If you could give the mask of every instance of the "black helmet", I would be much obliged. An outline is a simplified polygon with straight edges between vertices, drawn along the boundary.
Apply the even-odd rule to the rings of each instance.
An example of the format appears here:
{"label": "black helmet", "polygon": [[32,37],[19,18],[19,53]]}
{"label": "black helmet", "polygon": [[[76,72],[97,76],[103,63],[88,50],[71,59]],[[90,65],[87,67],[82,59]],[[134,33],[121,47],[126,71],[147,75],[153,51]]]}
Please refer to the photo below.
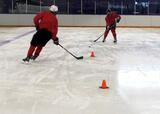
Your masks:
{"label": "black helmet", "polygon": [[111,9],[107,9],[106,13],[111,13]]}

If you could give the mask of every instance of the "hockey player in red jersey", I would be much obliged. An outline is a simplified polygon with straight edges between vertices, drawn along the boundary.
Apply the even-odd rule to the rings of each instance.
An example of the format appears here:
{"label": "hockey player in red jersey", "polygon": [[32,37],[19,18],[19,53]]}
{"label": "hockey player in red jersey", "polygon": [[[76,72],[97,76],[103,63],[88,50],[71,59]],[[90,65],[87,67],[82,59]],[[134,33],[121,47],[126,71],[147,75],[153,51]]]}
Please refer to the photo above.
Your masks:
{"label": "hockey player in red jersey", "polygon": [[107,9],[107,14],[105,18],[106,24],[106,28],[104,36],[103,42],[105,42],[105,40],[110,30],[111,30],[112,33],[114,38],[114,43],[118,42],[117,41],[116,30],[116,23],[119,23],[120,19],[121,21],[121,16],[116,13],[113,12],[109,9]]}
{"label": "hockey player in red jersey", "polygon": [[34,34],[32,39],[30,43],[31,44],[27,54],[27,57],[22,60],[28,62],[29,62],[30,59],[34,60],[39,56],[41,51],[42,51],[42,49],[47,43],[50,39],[52,39],[54,44],[59,45],[59,40],[57,36],[58,28],[58,20],[56,16],[56,15],[58,11],[58,7],[54,5],[53,5],[48,9],[51,11],[40,12],[42,13],[37,14],[34,18],[34,22],[37,32]]}

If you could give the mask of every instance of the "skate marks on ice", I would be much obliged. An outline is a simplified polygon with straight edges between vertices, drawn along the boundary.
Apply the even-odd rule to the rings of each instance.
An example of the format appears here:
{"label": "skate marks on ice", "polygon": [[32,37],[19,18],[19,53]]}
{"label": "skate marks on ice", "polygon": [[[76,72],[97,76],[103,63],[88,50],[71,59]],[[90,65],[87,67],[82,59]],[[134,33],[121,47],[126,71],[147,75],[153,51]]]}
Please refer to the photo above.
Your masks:
{"label": "skate marks on ice", "polygon": [[[75,29],[67,28],[60,28],[58,37],[62,36],[61,42],[70,51],[78,55],[84,55],[86,58],[82,61],[78,61],[63,50],[57,46],[53,45],[52,40],[48,43],[37,60],[31,65],[23,65],[19,63],[26,53],[28,45],[22,46],[21,44],[29,43],[30,39],[25,36],[25,40],[20,39],[7,45],[1,47],[2,52],[0,52],[1,58],[0,66],[1,70],[0,87],[1,92],[0,96],[1,98],[0,103],[2,106],[0,112],[6,112],[6,106],[9,113],[24,113],[41,114],[43,113],[50,114],[50,112],[72,114],[98,114],[96,113],[104,114],[108,113],[113,114],[119,112],[119,114],[134,114],[146,112],[146,106],[150,114],[152,112],[152,108],[157,114],[158,110],[154,103],[158,100],[157,96],[158,88],[152,89],[158,85],[158,81],[151,79],[154,77],[158,79],[159,77],[159,61],[156,57],[159,57],[159,50],[157,42],[160,41],[155,33],[151,34],[150,38],[149,36],[140,34],[138,38],[138,36],[127,31],[129,29],[120,29],[118,36],[118,42],[115,46],[113,42],[113,36],[107,38],[105,44],[100,41],[95,44],[93,48],[88,48],[89,40],[93,38],[92,36],[98,34],[92,29],[87,29],[79,28]],[[108,91],[99,89],[102,79],[106,79],[110,88]],[[153,95],[146,93],[147,90],[136,87],[135,83],[137,83],[144,87],[152,85],[149,91]],[[92,49],[95,53],[95,57],[91,58],[90,56]],[[72,38],[71,30],[74,33]],[[85,35],[85,31],[90,31],[86,33],[87,37]],[[144,79],[149,76],[149,80]],[[141,96],[146,96],[143,100]],[[152,55],[145,56],[150,53]],[[153,100],[151,96],[155,96]],[[144,99],[152,99],[148,101]],[[17,107],[21,107],[20,111]],[[147,39],[142,38],[147,36]],[[137,103],[139,104],[137,108]],[[64,32],[65,36],[63,36]]]}

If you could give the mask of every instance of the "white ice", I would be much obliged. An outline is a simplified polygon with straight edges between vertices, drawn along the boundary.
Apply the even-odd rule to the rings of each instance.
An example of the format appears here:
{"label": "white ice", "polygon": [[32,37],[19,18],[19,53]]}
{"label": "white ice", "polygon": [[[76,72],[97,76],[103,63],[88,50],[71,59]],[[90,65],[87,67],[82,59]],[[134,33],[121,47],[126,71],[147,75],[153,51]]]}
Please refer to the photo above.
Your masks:
{"label": "white ice", "polygon": [[[118,43],[114,45],[112,34],[110,33],[105,43],[102,43],[102,38],[95,43],[91,42],[100,36],[104,32],[104,28],[61,28],[60,26],[58,34],[60,40],[60,44],[62,45],[76,56],[84,56],[84,60],[77,60],[59,46],[54,45],[51,39],[48,43],[37,60],[28,64],[23,64],[22,59],[26,56],[32,37],[35,32],[29,34],[7,44],[0,46],[0,114],[159,114],[160,112],[160,29],[153,29],[149,28],[144,29],[140,28],[118,28],[117,33]],[[11,40],[15,37],[35,29],[31,27],[26,27],[22,28],[0,28],[0,42],[7,40]],[[99,86],[101,86],[102,80],[106,80],[109,89],[100,89]],[[92,51],[94,51],[95,57],[90,57]],[[88,46],[92,45],[92,47]]]}

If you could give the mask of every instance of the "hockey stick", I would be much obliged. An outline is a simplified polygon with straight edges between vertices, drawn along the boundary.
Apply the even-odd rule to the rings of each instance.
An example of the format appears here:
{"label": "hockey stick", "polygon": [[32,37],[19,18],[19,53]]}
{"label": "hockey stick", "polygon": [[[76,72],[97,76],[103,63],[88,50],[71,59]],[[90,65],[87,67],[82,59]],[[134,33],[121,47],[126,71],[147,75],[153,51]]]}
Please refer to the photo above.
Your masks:
{"label": "hockey stick", "polygon": [[[111,30],[111,29],[116,27],[116,23],[114,24],[113,24],[107,29],[105,30]],[[105,33],[105,32],[95,40],[93,41],[95,42],[101,38]]]}
{"label": "hockey stick", "polygon": [[94,42],[95,42],[101,38],[104,34],[103,32],[103,34],[93,41]]}
{"label": "hockey stick", "polygon": [[62,48],[74,57],[79,60],[79,59],[83,59],[83,56],[78,57],[74,55],[65,48],[60,44],[58,45]]}
{"label": "hockey stick", "polygon": [[103,34],[98,37],[98,38],[93,41],[89,47],[92,47],[94,42],[95,42],[101,38],[104,34],[105,32]]}

